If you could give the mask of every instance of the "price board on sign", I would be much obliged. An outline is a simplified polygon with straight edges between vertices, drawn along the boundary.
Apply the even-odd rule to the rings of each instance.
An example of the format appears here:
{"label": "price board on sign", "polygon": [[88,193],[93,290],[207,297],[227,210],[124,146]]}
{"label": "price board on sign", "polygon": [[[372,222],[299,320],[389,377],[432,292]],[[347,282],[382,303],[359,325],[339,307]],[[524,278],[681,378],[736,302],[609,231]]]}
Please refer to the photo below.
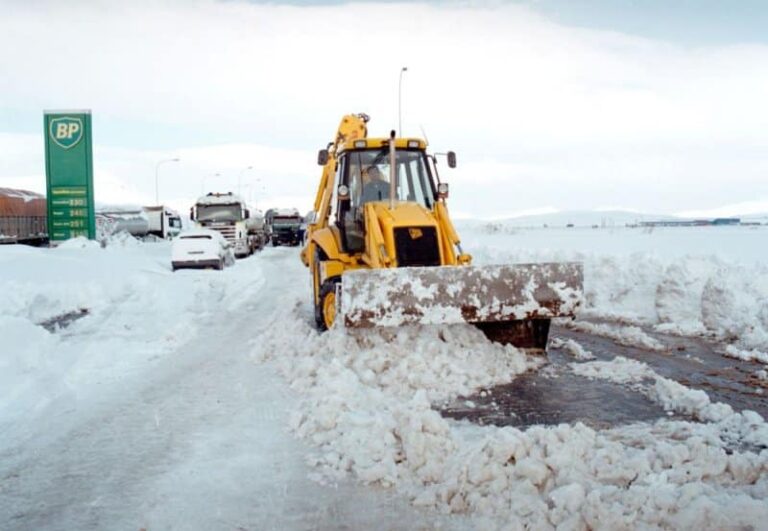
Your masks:
{"label": "price board on sign", "polygon": [[49,239],[53,244],[79,236],[94,239],[96,235],[94,211],[93,168],[91,124],[91,114],[89,110],[49,111],[44,112],[48,229]]}

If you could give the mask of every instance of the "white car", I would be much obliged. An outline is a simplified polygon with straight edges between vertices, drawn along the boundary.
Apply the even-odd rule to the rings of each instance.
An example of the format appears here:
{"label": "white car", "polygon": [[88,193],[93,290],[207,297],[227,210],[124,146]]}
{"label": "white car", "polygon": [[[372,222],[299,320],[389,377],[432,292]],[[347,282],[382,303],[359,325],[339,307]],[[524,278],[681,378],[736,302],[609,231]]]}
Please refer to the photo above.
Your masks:
{"label": "white car", "polygon": [[182,232],[172,243],[172,267],[174,271],[181,268],[212,268],[220,270],[227,266],[234,264],[235,259],[231,244],[217,231],[206,229],[195,229]]}

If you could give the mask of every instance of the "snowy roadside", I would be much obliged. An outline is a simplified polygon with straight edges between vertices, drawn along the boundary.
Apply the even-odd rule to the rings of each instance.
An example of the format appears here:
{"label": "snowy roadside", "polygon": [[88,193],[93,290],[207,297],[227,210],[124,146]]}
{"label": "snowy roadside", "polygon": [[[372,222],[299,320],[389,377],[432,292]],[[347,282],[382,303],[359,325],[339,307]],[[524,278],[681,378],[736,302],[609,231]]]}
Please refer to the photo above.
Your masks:
{"label": "snowy roadside", "polygon": [[[0,301],[0,335],[3,339],[3,354],[0,360],[0,425],[22,420],[26,426],[35,426],[35,418],[51,406],[66,411],[67,405],[115,394],[158,361],[195,337],[201,331],[196,321],[207,316],[209,299],[236,302],[244,283],[264,282],[258,278],[241,279],[236,276],[195,272],[172,273],[169,264],[169,246],[165,243],[143,245],[132,239],[118,239],[104,249],[94,242],[73,240],[55,249],[39,249],[17,246],[2,249],[0,288],[5,296]],[[88,309],[88,314],[52,334],[39,324],[56,316]]]}

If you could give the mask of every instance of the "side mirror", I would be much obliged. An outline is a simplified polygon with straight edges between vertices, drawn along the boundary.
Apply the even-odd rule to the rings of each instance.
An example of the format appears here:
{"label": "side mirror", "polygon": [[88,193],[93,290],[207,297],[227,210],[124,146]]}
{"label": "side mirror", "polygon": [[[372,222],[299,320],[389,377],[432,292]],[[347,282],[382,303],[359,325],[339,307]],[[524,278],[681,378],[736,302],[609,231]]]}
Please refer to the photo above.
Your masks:
{"label": "side mirror", "polygon": [[318,157],[317,159],[318,165],[323,166],[328,162],[329,154],[327,149],[321,149],[318,153]]}
{"label": "side mirror", "polygon": [[348,186],[341,183],[338,187],[337,191],[338,193],[338,197],[340,201],[348,201],[350,198],[350,191]]}
{"label": "side mirror", "polygon": [[308,225],[311,224],[315,224],[317,221],[317,213],[316,211],[313,211],[309,212],[306,218],[306,222]]}
{"label": "side mirror", "polygon": [[449,167],[452,168],[456,168],[456,156],[455,152],[451,151],[447,151],[447,162]]}
{"label": "side mirror", "polygon": [[250,217],[250,211],[249,209],[245,209],[245,218],[249,219]]}
{"label": "side mirror", "polygon": [[190,210],[190,218],[193,222],[195,219],[194,207],[191,207]]}

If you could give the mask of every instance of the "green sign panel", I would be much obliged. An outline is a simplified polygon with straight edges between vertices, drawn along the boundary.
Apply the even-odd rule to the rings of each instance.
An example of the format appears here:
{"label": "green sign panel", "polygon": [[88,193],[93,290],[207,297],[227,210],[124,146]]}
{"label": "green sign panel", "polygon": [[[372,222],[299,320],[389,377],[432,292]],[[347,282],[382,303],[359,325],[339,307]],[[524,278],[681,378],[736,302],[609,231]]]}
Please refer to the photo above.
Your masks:
{"label": "green sign panel", "polygon": [[80,236],[95,239],[95,231],[91,122],[91,111],[46,111],[44,115],[45,123],[45,147],[46,161],[48,229],[49,239],[53,243]]}

